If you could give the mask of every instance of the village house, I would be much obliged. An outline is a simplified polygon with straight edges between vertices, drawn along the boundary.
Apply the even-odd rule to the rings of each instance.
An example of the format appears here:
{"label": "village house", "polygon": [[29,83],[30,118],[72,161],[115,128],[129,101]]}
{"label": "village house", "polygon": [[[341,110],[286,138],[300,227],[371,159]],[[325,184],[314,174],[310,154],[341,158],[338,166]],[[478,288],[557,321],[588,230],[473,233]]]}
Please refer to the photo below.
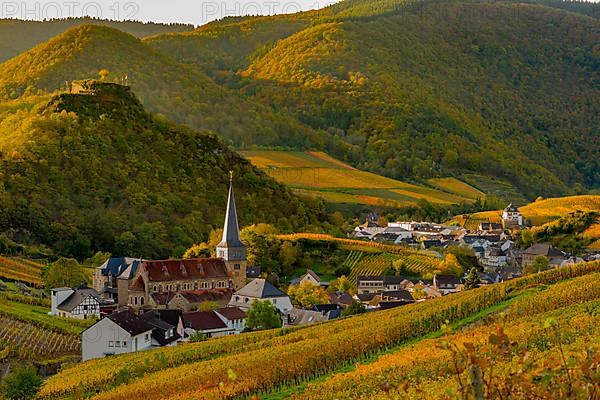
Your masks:
{"label": "village house", "polygon": [[95,269],[93,275],[93,287],[99,294],[102,298],[111,300],[120,306],[124,306],[128,304],[129,296],[129,289],[142,259],[126,257],[111,257],[104,263]]}
{"label": "village house", "polygon": [[254,301],[269,301],[284,315],[293,309],[289,296],[264,279],[255,279],[238,291],[234,293],[229,303],[229,306],[234,307],[238,307],[244,310],[248,310]]}
{"label": "village house", "polygon": [[458,292],[462,290],[462,281],[454,275],[449,275],[435,274],[433,280],[433,285],[435,289],[443,293],[444,295]]}
{"label": "village house", "polygon": [[84,286],[74,288],[55,288],[51,290],[51,309],[50,314],[54,316],[78,319],[100,318],[100,308],[103,301],[95,290]]}
{"label": "village house", "polygon": [[517,207],[510,203],[503,211],[502,215],[502,219],[503,227],[506,229],[520,228],[523,227],[523,218]]}
{"label": "village house", "polygon": [[176,331],[177,327],[171,325],[152,316],[144,318],[131,310],[127,309],[103,318],[84,331],[81,335],[82,361],[145,350],[160,346],[175,345],[181,337]]}
{"label": "village house", "polygon": [[246,313],[238,307],[228,307],[210,311],[202,311],[188,312],[183,314],[186,337],[192,336],[195,332],[200,332],[208,338],[226,336],[241,333],[245,328]]}
{"label": "village house", "polygon": [[564,252],[548,243],[538,243],[534,244],[527,249],[522,252],[522,268],[527,267],[533,265],[536,257],[540,256],[545,257],[549,262],[550,265],[555,267],[559,266],[569,258]]}
{"label": "village house", "polygon": [[380,293],[384,291],[392,291],[400,289],[400,285],[403,279],[399,277],[391,276],[359,276],[357,279],[357,293],[359,294]]}
{"label": "village house", "polygon": [[326,289],[329,287],[329,282],[323,281],[321,279],[315,272],[309,269],[305,274],[297,278],[291,280],[290,283],[292,285],[300,285],[304,283],[308,283],[320,286]]}

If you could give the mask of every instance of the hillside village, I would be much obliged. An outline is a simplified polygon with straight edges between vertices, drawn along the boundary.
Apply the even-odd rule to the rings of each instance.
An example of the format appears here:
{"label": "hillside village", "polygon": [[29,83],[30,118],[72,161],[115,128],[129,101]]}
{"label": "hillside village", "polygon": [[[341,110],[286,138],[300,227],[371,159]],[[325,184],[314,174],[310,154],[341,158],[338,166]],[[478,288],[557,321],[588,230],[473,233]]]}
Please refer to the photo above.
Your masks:
{"label": "hillside village", "polygon": [[[51,316],[97,321],[81,334],[81,357],[82,361],[114,355],[176,345],[181,342],[194,341],[238,334],[248,330],[246,323],[251,309],[258,303],[268,303],[278,320],[272,327],[293,326],[330,321],[348,315],[406,306],[481,286],[496,284],[522,276],[524,270],[540,263],[550,268],[560,268],[582,262],[600,259],[600,254],[591,254],[585,260],[568,254],[549,244],[539,243],[520,251],[511,234],[523,228],[525,221],[518,208],[510,203],[502,212],[502,223],[482,222],[475,231],[460,226],[423,222],[390,222],[385,226],[379,226],[377,215],[369,215],[366,222],[347,233],[350,238],[361,241],[434,252],[453,247],[468,249],[474,254],[480,267],[477,271],[465,271],[464,275],[434,274],[430,279],[395,274],[359,276],[344,290],[327,290],[331,284],[311,270],[288,282],[287,290],[260,273],[260,266],[248,266],[247,248],[240,238],[233,183],[231,178],[222,238],[216,249],[216,258],[153,260],[129,257],[112,257],[94,269],[92,287],[56,288],[51,289]],[[327,295],[304,307],[293,300],[293,290],[320,290]]]}

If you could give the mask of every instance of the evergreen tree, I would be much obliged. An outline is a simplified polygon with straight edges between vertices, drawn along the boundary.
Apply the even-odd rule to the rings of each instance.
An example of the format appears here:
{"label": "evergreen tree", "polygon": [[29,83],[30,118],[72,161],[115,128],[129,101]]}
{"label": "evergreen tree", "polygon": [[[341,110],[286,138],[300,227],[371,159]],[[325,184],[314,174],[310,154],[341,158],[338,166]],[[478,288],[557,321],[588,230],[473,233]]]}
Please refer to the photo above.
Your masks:
{"label": "evergreen tree", "polygon": [[476,268],[472,268],[469,273],[466,279],[466,281],[464,287],[465,290],[470,290],[478,287],[481,282]]}

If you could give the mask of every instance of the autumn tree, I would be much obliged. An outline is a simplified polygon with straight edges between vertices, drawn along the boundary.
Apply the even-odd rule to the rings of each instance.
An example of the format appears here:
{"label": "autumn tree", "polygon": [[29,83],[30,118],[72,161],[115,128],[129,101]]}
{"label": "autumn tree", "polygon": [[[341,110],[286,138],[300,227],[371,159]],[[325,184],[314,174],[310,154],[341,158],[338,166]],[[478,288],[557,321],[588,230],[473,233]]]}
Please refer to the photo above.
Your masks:
{"label": "autumn tree", "polygon": [[110,74],[110,72],[106,69],[102,69],[99,71],[100,81],[105,82],[106,82],[108,77]]}
{"label": "autumn tree", "polygon": [[325,289],[320,286],[310,282],[303,282],[299,285],[293,285],[288,288],[288,293],[294,305],[304,308],[309,308],[317,304],[329,304],[329,297]]}
{"label": "autumn tree", "polygon": [[354,292],[354,286],[352,282],[345,276],[341,276],[341,277],[332,281],[328,289],[331,292],[346,292],[350,293]]}

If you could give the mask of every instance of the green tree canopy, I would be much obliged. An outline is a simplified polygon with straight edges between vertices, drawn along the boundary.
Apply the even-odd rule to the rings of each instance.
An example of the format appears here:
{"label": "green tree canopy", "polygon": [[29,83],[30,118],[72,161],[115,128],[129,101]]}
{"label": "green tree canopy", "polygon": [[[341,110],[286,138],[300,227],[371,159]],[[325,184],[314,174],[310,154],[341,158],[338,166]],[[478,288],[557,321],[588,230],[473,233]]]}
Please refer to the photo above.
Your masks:
{"label": "green tree canopy", "polygon": [[0,388],[3,396],[9,400],[27,400],[34,399],[43,382],[42,378],[37,373],[34,367],[27,367],[23,368],[18,368],[5,377]]}
{"label": "green tree canopy", "polygon": [[84,267],[74,259],[61,258],[42,270],[42,279],[47,290],[60,287],[74,287],[83,284],[87,284],[88,280],[85,273]]}
{"label": "green tree canopy", "polygon": [[251,306],[247,314],[246,327],[247,330],[261,330],[278,328],[282,327],[282,323],[279,311],[270,301],[254,301]]}
{"label": "green tree canopy", "polygon": [[479,277],[477,269],[473,267],[470,271],[466,279],[466,281],[464,287],[465,290],[470,290],[479,287],[481,281]]}
{"label": "green tree canopy", "polygon": [[342,317],[345,317],[353,315],[361,314],[366,312],[366,308],[365,307],[362,303],[354,301],[350,306],[349,306],[344,310],[342,312]]}

